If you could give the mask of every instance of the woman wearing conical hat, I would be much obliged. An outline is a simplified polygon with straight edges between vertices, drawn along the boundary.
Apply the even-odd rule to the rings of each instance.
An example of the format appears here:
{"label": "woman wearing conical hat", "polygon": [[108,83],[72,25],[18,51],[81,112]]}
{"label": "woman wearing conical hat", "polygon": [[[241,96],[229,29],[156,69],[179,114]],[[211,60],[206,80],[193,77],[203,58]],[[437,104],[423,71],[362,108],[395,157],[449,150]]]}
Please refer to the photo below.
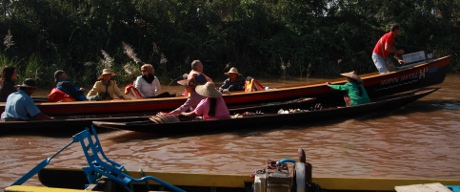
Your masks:
{"label": "woman wearing conical hat", "polygon": [[183,85],[186,90],[189,94],[189,95],[185,103],[181,105],[181,106],[170,112],[169,111],[169,115],[179,115],[183,112],[187,111],[188,110],[194,110],[201,101],[203,99],[207,97],[202,96],[197,93],[196,94],[195,88],[197,84],[194,79],[190,80],[185,80],[187,79],[183,80],[177,81],[178,84]]}
{"label": "woman wearing conical hat", "polygon": [[346,104],[346,106],[353,106],[361,104],[369,103],[370,99],[365,88],[361,79],[356,73],[355,71],[350,71],[352,72],[345,73],[341,73],[342,76],[346,77],[348,82],[342,85],[331,85],[330,82],[326,82],[326,85],[332,88],[333,90],[346,91],[348,96],[344,97]]}
{"label": "woman wearing conical hat", "polygon": [[202,116],[204,120],[226,119],[230,119],[231,117],[228,109],[223,98],[221,93],[217,90],[213,82],[208,82],[203,85],[198,85],[195,89],[196,93],[207,98],[202,99],[196,108],[191,112],[183,112],[182,115],[189,117]]}

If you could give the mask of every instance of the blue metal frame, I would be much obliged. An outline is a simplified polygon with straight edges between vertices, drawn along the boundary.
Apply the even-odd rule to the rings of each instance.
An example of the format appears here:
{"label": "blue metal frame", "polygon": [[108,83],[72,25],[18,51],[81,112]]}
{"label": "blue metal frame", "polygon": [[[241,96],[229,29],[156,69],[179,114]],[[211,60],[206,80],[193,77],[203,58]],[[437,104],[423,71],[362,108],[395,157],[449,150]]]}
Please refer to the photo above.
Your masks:
{"label": "blue metal frame", "polygon": [[165,186],[166,187],[179,192],[185,191],[177,187],[159,179],[151,176],[147,176],[140,178],[134,178],[123,172],[124,166],[107,158],[107,157],[103,151],[95,130],[92,126],[93,137],[94,135],[94,142],[89,131],[84,131],[74,136],[74,142],[79,141],[82,147],[88,163],[89,167],[83,167],[83,169],[87,175],[88,180],[91,184],[95,182],[95,174],[99,174],[119,183],[123,185],[127,190],[132,191],[127,186],[132,182],[138,183],[147,181],[148,180],[152,180]]}

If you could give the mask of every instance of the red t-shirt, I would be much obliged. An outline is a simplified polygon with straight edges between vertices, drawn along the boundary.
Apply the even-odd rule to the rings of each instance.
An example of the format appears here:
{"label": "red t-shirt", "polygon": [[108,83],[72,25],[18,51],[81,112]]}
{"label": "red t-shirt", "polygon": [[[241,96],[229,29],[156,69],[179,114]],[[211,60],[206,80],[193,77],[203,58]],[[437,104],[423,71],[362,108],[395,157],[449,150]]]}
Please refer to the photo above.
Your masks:
{"label": "red t-shirt", "polygon": [[[393,32],[389,32],[385,34],[378,40],[373,50],[373,53],[375,53],[385,58],[389,56],[387,55],[391,54],[385,50],[384,49],[385,44],[390,44],[388,45],[393,46],[394,44],[394,37],[392,33]],[[381,52],[384,51],[384,53]],[[383,49],[382,47],[383,45]]]}

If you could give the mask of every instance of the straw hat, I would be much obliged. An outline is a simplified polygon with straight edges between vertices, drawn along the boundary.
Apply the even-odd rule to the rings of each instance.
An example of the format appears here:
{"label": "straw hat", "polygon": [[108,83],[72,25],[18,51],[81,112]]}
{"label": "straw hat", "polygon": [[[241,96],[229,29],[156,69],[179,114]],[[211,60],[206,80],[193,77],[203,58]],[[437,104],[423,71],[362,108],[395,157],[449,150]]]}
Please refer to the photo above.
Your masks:
{"label": "straw hat", "polygon": [[17,85],[15,86],[16,88],[21,87],[36,88],[36,83],[34,79],[30,78],[26,78],[21,85]]}
{"label": "straw hat", "polygon": [[216,91],[215,84],[212,82],[207,82],[206,84],[202,85],[198,85],[195,89],[196,92],[200,95],[205,97],[214,98],[218,98],[222,97],[222,95],[217,89]]}
{"label": "straw hat", "polygon": [[109,69],[103,69],[103,71],[101,75],[97,77],[99,78],[97,79],[103,79],[103,75],[110,74],[111,74],[111,78],[112,77],[117,75],[111,71],[113,70]]}
{"label": "straw hat", "polygon": [[179,84],[185,86],[196,87],[196,81],[192,79],[193,80],[189,80],[183,79],[185,80],[180,80],[176,82]]}
{"label": "straw hat", "polygon": [[355,71],[350,71],[352,72],[343,73],[339,74],[345,77],[347,77],[353,79],[354,79],[359,82],[362,82],[361,78],[359,77]]}
{"label": "straw hat", "polygon": [[244,74],[239,73],[237,69],[238,68],[233,67],[227,72],[223,74],[228,75],[233,73],[234,74],[238,74],[238,76],[242,76]]}

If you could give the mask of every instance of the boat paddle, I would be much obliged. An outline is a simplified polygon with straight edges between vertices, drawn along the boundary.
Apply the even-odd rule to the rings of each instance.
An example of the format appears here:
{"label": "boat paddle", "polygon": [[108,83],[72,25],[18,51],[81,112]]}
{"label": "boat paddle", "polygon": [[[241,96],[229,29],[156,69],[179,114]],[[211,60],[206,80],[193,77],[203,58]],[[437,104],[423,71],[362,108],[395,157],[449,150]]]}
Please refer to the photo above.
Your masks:
{"label": "boat paddle", "polygon": [[65,149],[74,143],[76,141],[73,141],[71,142],[61,149],[56,153],[50,157],[47,158],[40,163],[23,176],[11,185],[21,185],[44,168],[44,167],[48,165],[52,158],[53,158],[63,151]]}

